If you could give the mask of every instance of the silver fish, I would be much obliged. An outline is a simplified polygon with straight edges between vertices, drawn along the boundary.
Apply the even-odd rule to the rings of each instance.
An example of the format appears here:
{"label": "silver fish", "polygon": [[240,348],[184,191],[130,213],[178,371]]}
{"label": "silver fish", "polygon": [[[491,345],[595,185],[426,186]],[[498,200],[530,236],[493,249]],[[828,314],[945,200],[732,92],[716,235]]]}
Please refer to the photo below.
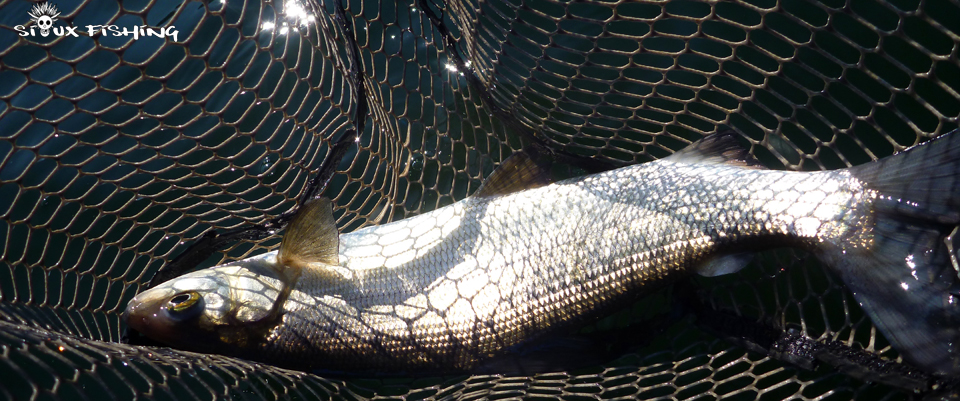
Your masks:
{"label": "silver fish", "polygon": [[789,172],[762,169],[728,134],[712,135],[665,159],[548,184],[543,173],[523,152],[508,159],[473,197],[412,218],[338,235],[328,200],[309,201],[287,228],[278,251],[184,275],[135,296],[124,313],[130,327],[161,342],[183,349],[232,355],[303,369],[364,370],[468,370],[509,348],[594,317],[642,292],[694,273],[711,276],[739,271],[749,253],[784,245],[811,250],[843,280],[877,326],[908,362],[939,375],[958,374],[960,328],[958,266],[950,234],[960,223],[960,134],[952,133],[883,160],[848,169],[820,172]]}

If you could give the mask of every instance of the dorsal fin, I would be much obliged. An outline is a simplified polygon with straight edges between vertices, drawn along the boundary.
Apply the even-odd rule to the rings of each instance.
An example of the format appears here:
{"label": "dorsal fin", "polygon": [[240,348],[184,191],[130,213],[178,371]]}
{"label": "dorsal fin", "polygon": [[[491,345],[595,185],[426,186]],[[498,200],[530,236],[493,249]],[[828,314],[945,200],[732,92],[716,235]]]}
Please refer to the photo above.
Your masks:
{"label": "dorsal fin", "polygon": [[325,198],[317,198],[309,201],[301,207],[287,227],[283,236],[277,258],[283,266],[298,268],[310,267],[315,263],[320,263],[328,265],[339,265],[339,236],[330,201]]}
{"label": "dorsal fin", "polygon": [[712,134],[705,137],[664,159],[676,162],[706,164],[730,164],[744,167],[760,169],[764,168],[760,162],[750,154],[748,150],[739,144],[737,140],[737,134],[731,131],[725,131]]}
{"label": "dorsal fin", "polygon": [[528,152],[524,150],[515,153],[502,162],[500,166],[489,176],[474,196],[478,197],[499,196],[523,190],[540,187],[550,183],[550,171],[536,163]]}

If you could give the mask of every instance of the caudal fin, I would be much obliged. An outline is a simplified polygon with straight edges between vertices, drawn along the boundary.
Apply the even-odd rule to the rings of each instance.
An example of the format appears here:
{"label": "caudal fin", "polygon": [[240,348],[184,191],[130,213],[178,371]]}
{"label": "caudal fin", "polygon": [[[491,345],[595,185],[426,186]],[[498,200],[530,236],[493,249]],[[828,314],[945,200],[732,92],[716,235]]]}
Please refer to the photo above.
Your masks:
{"label": "caudal fin", "polygon": [[879,161],[850,169],[850,173],[881,195],[873,204],[872,240],[868,246],[842,246],[838,249],[822,249],[821,254],[837,271],[871,319],[907,361],[933,373],[951,376],[960,375],[960,279],[956,268],[957,256],[950,234],[960,225],[960,133],[956,131]]}
{"label": "caudal fin", "polygon": [[915,217],[921,219],[932,219],[947,224],[957,224],[960,220],[960,128],[935,139],[879,161],[851,168],[850,172],[866,184],[888,198],[880,204],[881,212]]}

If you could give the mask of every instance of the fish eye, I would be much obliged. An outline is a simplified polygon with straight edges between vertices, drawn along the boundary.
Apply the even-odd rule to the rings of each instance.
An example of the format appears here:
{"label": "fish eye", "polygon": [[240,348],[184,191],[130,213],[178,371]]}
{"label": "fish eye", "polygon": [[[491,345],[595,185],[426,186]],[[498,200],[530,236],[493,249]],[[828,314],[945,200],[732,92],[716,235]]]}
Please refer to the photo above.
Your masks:
{"label": "fish eye", "polygon": [[202,310],[203,306],[202,298],[198,292],[194,291],[186,291],[173,296],[167,303],[166,308],[170,314],[180,318],[187,318],[192,317],[199,313]]}

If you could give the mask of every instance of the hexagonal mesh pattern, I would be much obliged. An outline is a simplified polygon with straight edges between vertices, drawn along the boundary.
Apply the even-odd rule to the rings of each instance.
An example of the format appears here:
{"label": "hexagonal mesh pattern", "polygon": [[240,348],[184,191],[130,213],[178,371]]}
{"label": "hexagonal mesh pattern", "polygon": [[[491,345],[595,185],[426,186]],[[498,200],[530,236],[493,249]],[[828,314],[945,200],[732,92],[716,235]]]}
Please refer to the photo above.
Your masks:
{"label": "hexagonal mesh pattern", "polygon": [[[847,167],[876,159],[956,128],[960,112],[959,5],[952,0],[875,0],[650,1],[454,0],[427,4],[455,40],[448,43],[418,2],[336,1],[54,1],[60,12],[54,28],[77,27],[78,36],[20,36],[37,25],[27,16],[34,2],[0,0],[0,306],[0,376],[5,377],[0,394],[9,399],[152,396],[158,398],[452,398],[513,397],[570,398],[659,397],[679,399],[730,396],[746,399],[907,397],[882,385],[868,385],[826,367],[810,371],[726,343],[700,329],[692,315],[658,328],[659,333],[613,361],[580,370],[545,374],[338,380],[221,357],[117,344],[123,332],[119,312],[156,272],[204,232],[241,227],[289,211],[334,141],[361,125],[359,147],[346,156],[328,190],[342,231],[404,218],[451,203],[472,193],[500,161],[522,145],[515,126],[536,132],[554,149],[621,164],[658,159],[725,125],[751,143],[751,152],[770,168],[812,170]],[[833,340],[889,358],[897,358],[843,287],[806,254],[780,251],[761,254],[754,266],[734,276],[694,280],[702,302],[732,315],[789,327],[817,341]],[[275,248],[276,237],[258,242],[242,242],[206,261],[204,267]],[[116,36],[86,26],[175,28],[177,37]],[[370,113],[357,122],[358,93],[363,93]],[[455,53],[468,63],[470,71],[457,71]]]}

